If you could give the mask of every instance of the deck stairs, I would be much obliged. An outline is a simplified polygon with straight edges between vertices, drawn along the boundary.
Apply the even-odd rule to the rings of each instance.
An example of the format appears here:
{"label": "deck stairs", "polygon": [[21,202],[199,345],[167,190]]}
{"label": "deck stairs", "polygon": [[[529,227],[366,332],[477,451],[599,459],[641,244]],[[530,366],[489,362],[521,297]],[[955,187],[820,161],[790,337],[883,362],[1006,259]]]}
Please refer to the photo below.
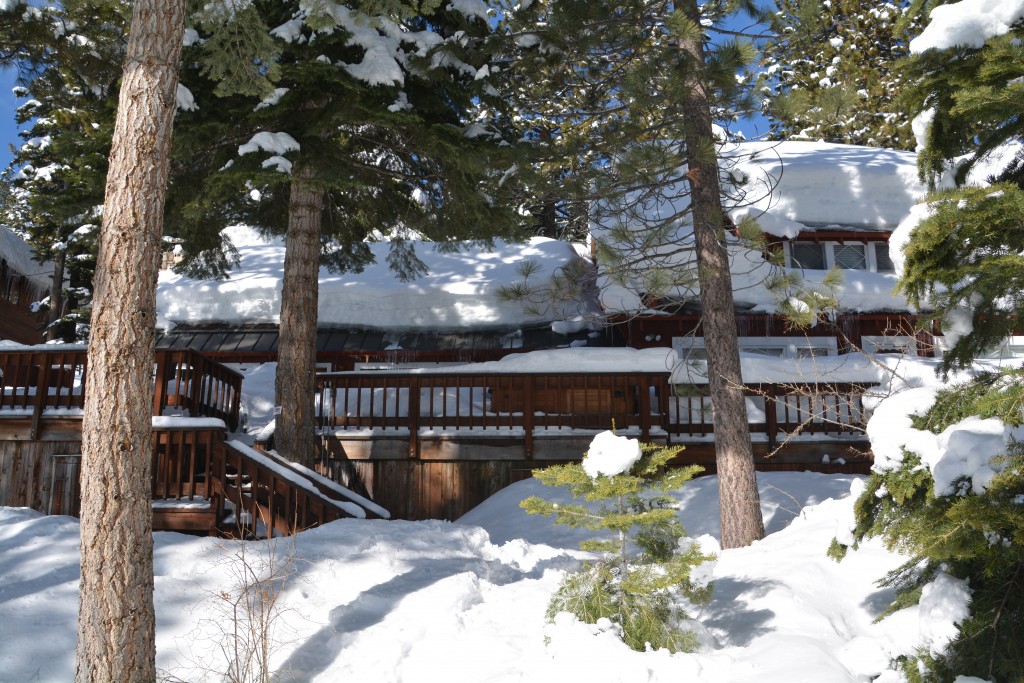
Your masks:
{"label": "deck stairs", "polygon": [[[164,438],[162,450],[159,437],[154,457],[154,529],[179,531],[242,538],[254,538],[287,535],[341,518],[387,518],[388,512],[367,499],[352,493],[319,474],[288,461],[275,453],[262,453],[238,441],[210,438],[198,434]],[[174,448],[190,442],[191,448]]]}

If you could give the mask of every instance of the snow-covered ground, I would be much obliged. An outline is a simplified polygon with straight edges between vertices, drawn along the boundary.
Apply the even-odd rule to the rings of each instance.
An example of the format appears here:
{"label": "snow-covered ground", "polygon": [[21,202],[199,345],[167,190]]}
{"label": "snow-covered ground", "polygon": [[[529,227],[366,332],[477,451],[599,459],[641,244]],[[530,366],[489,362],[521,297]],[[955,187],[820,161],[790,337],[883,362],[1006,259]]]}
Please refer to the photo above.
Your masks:
{"label": "snow-covered ground", "polygon": [[[159,668],[172,680],[222,680],[226,637],[233,625],[226,607],[242,567],[265,568],[288,558],[291,574],[281,588],[273,637],[272,667],[287,681],[551,681],[555,680],[743,682],[868,681],[885,670],[890,657],[927,643],[926,635],[951,628],[944,610],[907,610],[876,624],[872,622],[891,597],[874,582],[903,560],[871,541],[839,564],[824,556],[830,540],[849,525],[852,499],[845,497],[857,476],[802,473],[760,474],[762,504],[770,536],[746,549],[722,551],[716,567],[714,599],[696,617],[704,646],[697,654],[634,653],[609,633],[564,615],[547,624],[544,610],[563,573],[578,566],[580,534],[520,511],[517,502],[530,495],[561,495],[532,480],[505,489],[457,523],[344,520],[282,540],[247,543],[156,533],[155,565]],[[78,576],[78,520],[11,508],[0,510],[0,681],[69,681],[73,678]],[[706,476],[679,490],[680,515],[691,536],[718,534],[716,479]]]}

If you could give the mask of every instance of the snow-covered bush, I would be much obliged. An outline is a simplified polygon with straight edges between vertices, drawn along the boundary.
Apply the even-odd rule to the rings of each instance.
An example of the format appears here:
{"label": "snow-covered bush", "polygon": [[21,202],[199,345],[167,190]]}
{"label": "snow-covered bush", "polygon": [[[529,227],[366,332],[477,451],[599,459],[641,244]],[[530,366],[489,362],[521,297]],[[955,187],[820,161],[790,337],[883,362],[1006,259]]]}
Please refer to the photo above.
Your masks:
{"label": "snow-covered bush", "polygon": [[549,605],[548,616],[552,621],[559,612],[569,612],[588,624],[610,621],[628,646],[636,650],[668,648],[672,652],[693,650],[697,644],[695,636],[685,629],[685,604],[703,604],[710,599],[711,589],[698,566],[714,558],[701,552],[700,545],[686,536],[668,492],[683,485],[701,470],[696,466],[677,468],[667,466],[682,448],[641,445],[635,440],[604,432],[596,436],[582,463],[559,464],[533,473],[545,485],[565,487],[575,496],[593,504],[559,505],[534,496],[520,503],[529,514],[554,515],[556,523],[607,533],[600,537],[582,543],[580,548],[597,553],[598,559],[585,563],[580,571],[567,575]]}
{"label": "snow-covered bush", "polygon": [[[1020,681],[1024,672],[1024,547],[1024,446],[1014,438],[1015,428],[1024,424],[1024,370],[1007,370],[939,391],[932,407],[922,415],[909,415],[911,426],[903,437],[902,456],[876,462],[875,470],[855,505],[855,528],[845,544],[873,536],[881,537],[890,548],[906,552],[911,559],[883,579],[883,584],[896,588],[896,598],[886,614],[914,605],[923,610],[938,602],[957,614],[958,632],[933,639],[915,656],[899,662],[911,681],[952,679],[958,675],[970,675],[993,681]],[[837,539],[829,551],[834,557],[843,558],[848,547]]]}

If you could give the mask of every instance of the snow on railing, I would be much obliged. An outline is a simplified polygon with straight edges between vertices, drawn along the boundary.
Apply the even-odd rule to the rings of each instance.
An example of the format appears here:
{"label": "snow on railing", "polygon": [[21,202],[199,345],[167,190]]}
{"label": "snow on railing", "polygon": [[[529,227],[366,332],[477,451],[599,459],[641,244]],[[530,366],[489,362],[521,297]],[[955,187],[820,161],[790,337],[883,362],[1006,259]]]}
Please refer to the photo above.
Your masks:
{"label": "snow on railing", "polygon": [[[647,441],[652,432],[668,434],[673,440],[710,437],[714,434],[714,422],[706,385],[672,385],[670,372],[577,373],[448,373],[440,369],[436,370],[325,373],[318,376],[318,411],[324,433],[363,433],[399,436],[408,435],[410,454],[414,456],[418,437],[446,432],[522,434],[529,454],[534,433],[608,429],[614,423],[616,429],[634,432]],[[860,398],[871,383],[800,383],[744,385],[752,434],[762,434],[770,444],[793,436],[844,437],[861,435],[867,418]]]}
{"label": "snow on railing", "polygon": [[[0,416],[30,416],[33,422],[31,438],[37,438],[41,419],[46,414],[79,414],[84,406],[84,390],[88,375],[86,346],[80,345],[40,345],[17,347],[0,347]],[[158,349],[155,356],[154,371],[154,416],[175,412],[187,416],[221,418],[234,430],[238,426],[242,375],[191,350]]]}

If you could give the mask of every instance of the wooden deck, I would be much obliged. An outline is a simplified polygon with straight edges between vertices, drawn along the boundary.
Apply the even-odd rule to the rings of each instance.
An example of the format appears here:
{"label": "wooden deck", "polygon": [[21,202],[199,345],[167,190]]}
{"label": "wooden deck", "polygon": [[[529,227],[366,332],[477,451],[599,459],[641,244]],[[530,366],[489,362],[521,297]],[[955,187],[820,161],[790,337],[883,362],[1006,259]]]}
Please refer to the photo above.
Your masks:
{"label": "wooden deck", "polygon": [[[323,466],[333,480],[372,499],[400,519],[455,519],[497,491],[548,464],[581,458],[594,434],[614,426],[617,431],[650,442],[686,445],[679,462],[700,464],[714,472],[714,419],[705,386],[671,384],[669,372],[619,373],[477,373],[468,365],[425,371],[377,371],[326,373],[316,378]],[[287,462],[271,462],[224,437],[238,425],[241,376],[198,353],[186,350],[160,350],[154,364],[154,520],[158,528],[227,533],[227,524],[243,523],[244,534],[270,529],[280,532],[322,522],[350,508],[329,501],[337,497],[310,473],[290,472]],[[89,378],[84,347],[32,347],[0,351],[0,505],[27,505],[43,512],[76,512],[83,389]],[[872,459],[864,433],[863,384],[756,384],[745,387],[758,469],[810,469],[829,472],[867,472]],[[161,415],[186,415],[161,423]]]}
{"label": "wooden deck", "polygon": [[[644,441],[685,445],[678,462],[705,466],[705,472],[714,472],[714,423],[710,402],[702,385],[670,385],[668,372],[648,373],[475,374],[462,369],[328,373],[318,376],[318,400],[324,459],[336,478],[360,481],[370,495],[397,517],[455,519],[503,487],[529,476],[534,468],[581,458],[595,433],[611,428]],[[756,463],[760,470],[812,470],[828,472],[867,473],[871,463],[862,398],[868,384],[753,384],[745,387]]]}
{"label": "wooden deck", "polygon": [[[154,529],[250,536],[287,533],[361,513],[313,475],[255,452],[240,443],[226,441],[227,425],[238,426],[241,375],[190,350],[158,350],[154,367],[152,489]],[[0,475],[0,504],[30,507],[51,514],[78,514],[80,502],[81,426],[84,387],[89,378],[85,348],[60,346],[0,351]]]}
{"label": "wooden deck", "polygon": [[[88,376],[87,352],[83,345],[43,345],[10,349],[0,348],[0,418],[25,418],[28,429],[21,438],[42,439],[43,417],[57,421],[47,426],[56,426],[61,418],[79,417],[84,404],[84,391]],[[232,430],[238,427],[242,378],[240,374],[193,351],[158,349],[155,353],[153,414],[159,416],[169,412],[194,417],[212,417],[222,419]]]}

